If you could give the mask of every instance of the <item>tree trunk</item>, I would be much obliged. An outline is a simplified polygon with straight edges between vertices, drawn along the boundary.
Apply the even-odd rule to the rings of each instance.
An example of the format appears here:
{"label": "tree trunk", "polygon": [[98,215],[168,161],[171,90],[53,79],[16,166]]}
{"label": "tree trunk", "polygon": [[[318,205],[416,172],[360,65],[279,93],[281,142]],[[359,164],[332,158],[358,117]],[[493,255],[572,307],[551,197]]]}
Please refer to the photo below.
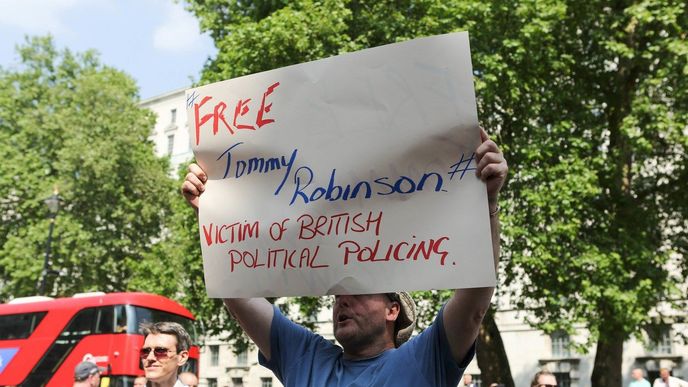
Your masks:
{"label": "tree trunk", "polygon": [[606,332],[602,331],[598,340],[593,372],[591,378],[592,387],[622,387],[622,362],[623,346],[624,338],[613,332]]}
{"label": "tree trunk", "polygon": [[498,383],[502,384],[506,387],[515,387],[511,373],[509,363],[501,336],[498,328],[494,319],[495,311],[494,307],[491,305],[482,322],[479,333],[477,345],[477,351],[476,356],[481,373],[482,386],[488,386],[492,383]]}

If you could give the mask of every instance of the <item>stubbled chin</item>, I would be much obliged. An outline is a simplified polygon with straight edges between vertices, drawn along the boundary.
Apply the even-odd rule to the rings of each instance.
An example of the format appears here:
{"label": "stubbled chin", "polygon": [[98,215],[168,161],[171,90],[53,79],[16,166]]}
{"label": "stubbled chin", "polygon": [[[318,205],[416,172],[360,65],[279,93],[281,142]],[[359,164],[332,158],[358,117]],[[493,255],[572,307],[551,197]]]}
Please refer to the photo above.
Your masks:
{"label": "stubbled chin", "polygon": [[149,379],[153,377],[159,376],[160,372],[161,372],[159,368],[155,367],[149,367],[151,368],[146,368],[145,371]]}
{"label": "stubbled chin", "polygon": [[340,342],[347,337],[352,335],[354,333],[353,329],[353,325],[354,325],[352,320],[347,320],[342,322],[337,322],[334,327],[334,331],[335,337]]}

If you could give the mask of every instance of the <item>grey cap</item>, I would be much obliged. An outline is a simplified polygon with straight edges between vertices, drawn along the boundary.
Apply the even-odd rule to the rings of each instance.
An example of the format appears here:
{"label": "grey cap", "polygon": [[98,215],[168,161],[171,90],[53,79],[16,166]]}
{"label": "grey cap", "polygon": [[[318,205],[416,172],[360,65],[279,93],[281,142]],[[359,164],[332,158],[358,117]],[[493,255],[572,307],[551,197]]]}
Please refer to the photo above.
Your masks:
{"label": "grey cap", "polygon": [[104,370],[103,368],[99,367],[94,363],[89,361],[83,361],[78,364],[75,368],[74,375],[75,381],[81,381],[86,379],[90,376],[100,372]]}
{"label": "grey cap", "polygon": [[394,300],[400,303],[400,313],[397,319],[395,326],[397,333],[395,339],[396,348],[400,346],[408,340],[409,340],[415,328],[416,322],[416,307],[414,302],[408,292],[387,293],[394,296]]}

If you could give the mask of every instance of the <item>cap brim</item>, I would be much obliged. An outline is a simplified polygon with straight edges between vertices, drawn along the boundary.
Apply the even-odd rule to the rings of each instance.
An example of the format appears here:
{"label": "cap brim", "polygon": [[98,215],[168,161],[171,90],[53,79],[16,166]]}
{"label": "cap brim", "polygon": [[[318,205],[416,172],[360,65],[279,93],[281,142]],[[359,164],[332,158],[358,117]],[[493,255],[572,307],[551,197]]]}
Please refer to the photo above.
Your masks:
{"label": "cap brim", "polygon": [[409,293],[405,292],[396,292],[400,300],[400,309],[398,329],[397,335],[395,339],[395,343],[397,347],[407,341],[411,336],[415,327],[416,319],[415,303]]}

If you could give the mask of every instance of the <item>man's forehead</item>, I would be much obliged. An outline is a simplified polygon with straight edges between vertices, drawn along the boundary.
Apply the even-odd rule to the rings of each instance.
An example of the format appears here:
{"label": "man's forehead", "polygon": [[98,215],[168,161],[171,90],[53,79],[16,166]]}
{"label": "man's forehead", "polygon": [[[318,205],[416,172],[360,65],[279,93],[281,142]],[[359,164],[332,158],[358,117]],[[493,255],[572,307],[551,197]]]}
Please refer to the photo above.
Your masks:
{"label": "man's forehead", "polygon": [[539,384],[540,383],[547,384],[552,384],[556,383],[556,379],[554,375],[544,374],[546,375],[540,375],[538,379]]}
{"label": "man's forehead", "polygon": [[176,336],[170,334],[160,333],[156,334],[150,333],[152,334],[147,335],[144,342],[144,345],[149,344],[147,345],[164,346],[168,347],[171,346],[176,346],[177,342]]}

